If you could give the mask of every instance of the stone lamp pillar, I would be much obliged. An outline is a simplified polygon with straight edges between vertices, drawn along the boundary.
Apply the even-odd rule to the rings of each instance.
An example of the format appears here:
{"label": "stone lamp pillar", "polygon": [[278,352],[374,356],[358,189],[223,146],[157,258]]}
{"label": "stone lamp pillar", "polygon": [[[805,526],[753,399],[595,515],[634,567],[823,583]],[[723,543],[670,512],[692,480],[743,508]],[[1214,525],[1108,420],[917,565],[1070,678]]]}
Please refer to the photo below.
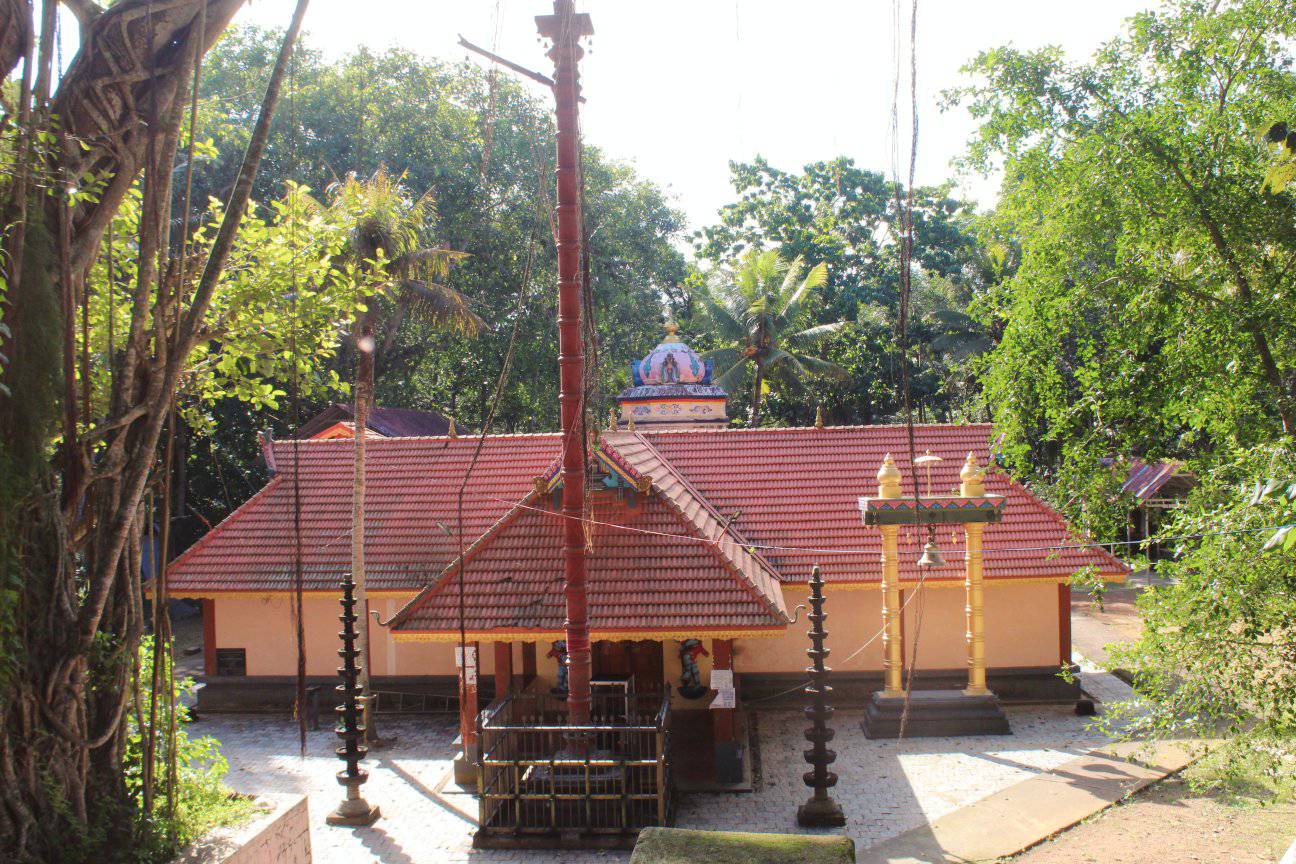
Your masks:
{"label": "stone lamp pillar", "polygon": [[837,784],[837,776],[827,768],[835,761],[836,754],[825,745],[834,738],[834,730],[827,725],[833,714],[833,710],[826,700],[832,688],[827,683],[830,670],[824,663],[830,651],[824,645],[828,633],[823,625],[827,617],[824,611],[823,580],[817,565],[813,568],[809,585],[811,610],[808,616],[811,626],[808,634],[812,645],[807,651],[812,665],[806,669],[812,682],[805,687],[810,700],[804,711],[811,724],[804,734],[812,746],[803,756],[813,769],[805,773],[802,781],[813,790],[812,797],[797,809],[797,823],[804,827],[838,827],[846,824],[842,807],[828,794],[828,790]]}
{"label": "stone lamp pillar", "polygon": [[337,826],[370,826],[380,817],[379,808],[369,804],[360,793],[360,788],[368,779],[367,772],[358,765],[368,752],[364,744],[363,699],[358,681],[360,671],[358,642],[356,584],[349,571],[342,581],[341,614],[339,618],[343,628],[340,634],[342,645],[338,652],[343,664],[338,670],[341,682],[336,688],[343,701],[337,708],[338,724],[335,731],[342,744],[335,750],[345,767],[337,775],[337,780],[346,790],[345,797],[335,810],[326,817],[327,824]]}

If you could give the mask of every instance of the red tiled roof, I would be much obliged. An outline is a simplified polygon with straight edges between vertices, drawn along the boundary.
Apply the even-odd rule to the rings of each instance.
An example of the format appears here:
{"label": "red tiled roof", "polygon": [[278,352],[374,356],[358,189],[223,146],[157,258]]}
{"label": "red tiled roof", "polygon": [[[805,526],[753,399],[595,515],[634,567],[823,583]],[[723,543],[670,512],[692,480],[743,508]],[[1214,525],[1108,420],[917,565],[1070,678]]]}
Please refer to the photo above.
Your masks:
{"label": "red tiled roof", "polygon": [[[609,490],[591,495],[591,517],[603,524],[593,524],[587,536],[591,549],[587,561],[590,626],[594,634],[634,631],[730,631],[734,629],[781,628],[787,624],[781,592],[772,578],[757,587],[718,546],[691,538],[705,538],[662,497],[655,494],[637,497],[634,505]],[[503,631],[561,632],[565,618],[561,522],[541,498],[528,500],[509,514],[466,557],[465,628],[468,632]],[[459,626],[460,570],[456,561],[432,587],[410,602],[392,623],[395,633],[456,633]],[[674,536],[647,536],[646,530]]]}
{"label": "red tiled roof", "polygon": [[[722,514],[742,510],[734,526],[754,545],[798,548],[761,548],[784,582],[806,582],[812,565],[819,563],[826,581],[875,581],[879,580],[880,532],[864,528],[857,504],[859,495],[876,495],[876,472],[885,454],[890,452],[902,474],[905,494],[913,494],[905,426],[881,426],[741,430],[653,431],[642,436]],[[1039,547],[1073,544],[1063,520],[1053,510],[1001,471],[986,476],[986,491],[1007,497],[1002,523],[988,527],[984,534],[984,569],[988,578],[1062,578],[1093,564],[1106,574],[1126,573],[1125,564],[1099,549],[1043,550]],[[958,474],[969,451],[974,453],[982,466],[989,466],[991,425],[915,425],[915,449],[918,455],[928,450],[944,459],[931,468],[931,494],[951,494],[958,489]],[[930,573],[927,578],[962,580],[960,532],[944,527],[937,538],[951,567]],[[917,579],[916,561],[925,538],[913,529],[901,529],[901,579]],[[922,491],[928,491],[926,468],[918,467]]]}
{"label": "red tiled roof", "polygon": [[[666,513],[653,502],[625,517],[675,520],[668,533],[712,538],[724,527],[716,552],[731,566],[728,572],[760,596],[770,596],[774,580],[803,582],[816,562],[830,581],[870,582],[879,579],[880,535],[863,527],[856,499],[876,492],[876,471],[885,452],[892,452],[911,491],[904,427],[897,426],[660,432],[606,434],[606,446],[639,476],[649,477]],[[372,438],[368,443],[366,563],[370,590],[418,590],[436,581],[457,555],[456,496],[478,438]],[[173,563],[169,571],[172,593],[208,595],[223,591],[287,591],[293,581],[292,484],[294,442],[275,443],[278,473],[268,486]],[[1046,549],[1074,542],[1056,513],[1005,474],[989,474],[986,490],[1007,497],[1003,522],[985,531],[985,568],[988,579],[1064,578],[1091,564],[1106,574],[1125,573],[1125,565],[1098,549]],[[352,441],[296,441],[301,453],[302,539],[308,590],[332,590],[349,567],[352,484]],[[493,436],[485,441],[464,502],[465,539],[471,544],[533,491],[532,478],[549,475],[560,450],[558,434]],[[932,493],[952,492],[968,450],[988,465],[989,426],[916,426],[917,452],[929,449],[945,459],[932,469]],[[617,534],[618,567],[646,592],[646,573],[656,573],[664,545],[689,542],[606,528],[607,543]],[[557,553],[558,541],[543,534],[535,520],[557,521],[557,517],[531,513],[518,529],[483,539],[481,555],[502,538],[526,537],[534,546],[528,558]],[[951,567],[929,574],[930,579],[961,580],[960,539],[945,527],[938,538]],[[916,579],[915,562],[922,540],[914,530],[902,530],[901,576]],[[614,523],[623,513],[613,507],[595,519]]]}
{"label": "red tiled roof", "polygon": [[[168,571],[172,593],[290,590],[294,579],[293,506],[294,449],[301,453],[302,546],[307,590],[334,590],[350,566],[354,444],[350,440],[275,442],[276,477],[261,491],[174,561]],[[369,439],[366,444],[366,583],[371,590],[415,590],[431,582],[458,553],[456,496],[477,444],[476,437]],[[464,534],[467,543],[480,536],[532,488],[532,478],[545,472],[559,451],[559,435],[513,435],[487,437],[465,493]]]}
{"label": "red tiled roof", "polygon": [[[437,436],[446,434],[449,430],[449,419],[437,412],[393,407],[374,406],[370,410],[366,426],[383,437]],[[354,406],[348,403],[332,403],[298,429],[297,438],[309,439],[340,422],[350,422],[353,418]]]}

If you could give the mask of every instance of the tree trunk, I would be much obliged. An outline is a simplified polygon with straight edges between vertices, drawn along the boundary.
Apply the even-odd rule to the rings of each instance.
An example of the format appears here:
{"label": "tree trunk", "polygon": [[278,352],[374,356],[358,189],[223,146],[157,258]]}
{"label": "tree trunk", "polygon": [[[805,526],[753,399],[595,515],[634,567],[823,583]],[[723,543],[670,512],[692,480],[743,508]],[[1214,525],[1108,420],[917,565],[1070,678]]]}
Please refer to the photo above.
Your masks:
{"label": "tree trunk", "polygon": [[762,393],[764,381],[763,365],[757,361],[756,367],[753,391],[752,405],[750,417],[750,427],[755,428],[759,421],[759,417],[762,400]]}
{"label": "tree trunk", "polygon": [[[203,320],[268,137],[270,119],[306,3],[300,0],[267,90],[232,197],[197,292],[182,318],[179,286],[165,262],[169,251],[164,240],[183,86],[196,59],[224,28],[242,0],[121,0],[93,21],[55,99],[55,112],[79,142],[63,155],[75,177],[85,170],[104,170],[110,178],[103,196],[72,209],[65,267],[55,260],[47,226],[60,224],[60,196],[49,196],[33,215],[28,260],[4,318],[22,303],[24,338],[38,339],[41,322],[32,308],[54,304],[65,286],[84,279],[101,234],[141,169],[149,167],[149,189],[141,222],[143,246],[130,326],[95,453],[93,486],[76,485],[76,471],[56,483],[46,465],[19,488],[6,481],[0,515],[0,577],[21,587],[13,610],[21,628],[0,628],[6,664],[0,670],[0,859],[67,862],[109,860],[136,841],[141,822],[126,788],[123,766],[125,718],[141,630],[139,554],[141,502],[154,476],[161,433],[186,360],[201,338]],[[0,418],[8,430],[14,417],[55,415],[57,396],[12,374],[5,368],[5,384],[14,383],[13,395],[0,404]],[[7,437],[0,442],[5,468],[15,449]],[[62,494],[78,504],[63,513],[55,502]],[[206,6],[205,25],[199,33],[196,19]],[[57,350],[47,378],[58,373]],[[53,437],[53,423],[46,423],[46,441]],[[91,465],[83,449],[81,466]]]}
{"label": "tree trunk", "polygon": [[359,614],[357,624],[360,675],[358,681],[363,700],[363,719],[366,741],[374,741],[377,735],[372,718],[369,662],[369,611],[367,601],[365,573],[365,518],[367,422],[373,399],[375,347],[373,333],[374,307],[377,301],[371,300],[368,308],[356,322],[356,367],[353,418],[354,424],[354,477],[352,539],[352,571]]}

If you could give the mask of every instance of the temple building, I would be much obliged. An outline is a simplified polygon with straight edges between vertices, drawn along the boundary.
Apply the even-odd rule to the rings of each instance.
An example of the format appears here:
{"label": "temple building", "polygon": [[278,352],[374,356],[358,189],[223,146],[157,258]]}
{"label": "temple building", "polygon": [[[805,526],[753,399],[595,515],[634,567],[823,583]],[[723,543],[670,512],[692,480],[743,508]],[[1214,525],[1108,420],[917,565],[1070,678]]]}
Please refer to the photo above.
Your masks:
{"label": "temple building", "polygon": [[[665,341],[631,366],[633,385],[619,395],[616,422],[592,436],[587,550],[593,677],[644,693],[668,691],[671,712],[714,720],[717,773],[743,756],[733,706],[769,696],[795,700],[805,676],[807,582],[816,563],[824,578],[835,705],[859,704],[900,674],[921,639],[912,686],[961,689],[979,669],[985,687],[1004,702],[1077,700],[1079,685],[1057,674],[1071,663],[1069,579],[1084,568],[1120,581],[1126,566],[1100,549],[1078,545],[1059,515],[992,463],[990,425],[918,425],[914,431],[920,467],[912,471],[904,426],[729,429],[724,391],[711,381],[711,368],[671,330]],[[375,691],[456,693],[456,647],[465,640],[480,692],[462,695],[467,736],[478,707],[505,690],[561,691],[565,682],[558,433],[490,435],[478,446],[477,436],[375,437],[367,441],[366,572],[369,608],[378,621],[369,630],[369,656]],[[205,673],[201,709],[284,708],[291,698],[296,662],[292,606],[294,575],[294,478],[300,487],[307,668],[313,683],[335,681],[339,581],[350,566],[353,443],[327,439],[272,443],[275,473],[264,488],[176,560],[168,571],[171,595],[203,600]],[[976,527],[979,573],[974,596],[963,553],[971,528],[954,519],[879,529],[875,516],[891,497],[912,498],[915,484],[940,509],[993,511],[994,521]],[[932,539],[944,554],[945,565],[921,570],[915,562]],[[457,511],[464,474],[462,559]]]}

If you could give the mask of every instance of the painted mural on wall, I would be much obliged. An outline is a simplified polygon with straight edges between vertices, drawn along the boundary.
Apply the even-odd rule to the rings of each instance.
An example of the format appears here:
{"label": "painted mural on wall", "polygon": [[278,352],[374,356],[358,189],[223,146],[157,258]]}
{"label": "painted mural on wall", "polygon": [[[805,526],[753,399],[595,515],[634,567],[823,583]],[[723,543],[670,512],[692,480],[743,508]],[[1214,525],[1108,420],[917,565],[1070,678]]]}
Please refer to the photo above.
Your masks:
{"label": "painted mural on wall", "polygon": [[679,692],[682,697],[689,699],[699,698],[708,693],[709,689],[701,680],[700,672],[697,661],[698,656],[710,656],[700,639],[690,638],[681,641],[679,655],[682,669]]}

